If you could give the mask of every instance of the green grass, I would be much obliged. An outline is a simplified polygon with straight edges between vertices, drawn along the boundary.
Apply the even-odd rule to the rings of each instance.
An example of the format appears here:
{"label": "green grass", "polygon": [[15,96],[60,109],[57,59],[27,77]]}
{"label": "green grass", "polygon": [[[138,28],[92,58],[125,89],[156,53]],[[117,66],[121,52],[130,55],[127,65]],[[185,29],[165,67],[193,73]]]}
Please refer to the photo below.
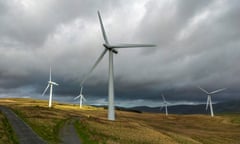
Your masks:
{"label": "green grass", "polygon": [[13,130],[6,117],[0,112],[0,143],[13,144],[18,144],[18,141],[16,136],[14,132],[13,131]]}
{"label": "green grass", "polygon": [[85,122],[79,121],[75,121],[74,123],[74,127],[75,127],[78,134],[81,139],[81,142],[84,144],[97,144],[99,143],[95,140],[91,139],[91,135],[92,137],[95,133],[90,131],[88,128],[87,124]]}
{"label": "green grass", "polygon": [[231,122],[236,124],[240,124],[240,113],[238,114],[232,114],[227,116],[231,117]]}

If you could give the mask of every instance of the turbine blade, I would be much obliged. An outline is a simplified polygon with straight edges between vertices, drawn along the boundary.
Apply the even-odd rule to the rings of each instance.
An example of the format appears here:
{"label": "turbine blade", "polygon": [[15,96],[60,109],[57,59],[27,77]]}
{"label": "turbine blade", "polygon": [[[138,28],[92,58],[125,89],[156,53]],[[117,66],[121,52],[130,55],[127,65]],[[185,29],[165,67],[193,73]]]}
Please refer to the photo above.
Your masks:
{"label": "turbine blade", "polygon": [[209,92],[208,91],[204,89],[199,86],[198,87],[198,88],[207,94],[209,94]]}
{"label": "turbine blade", "polygon": [[58,86],[59,84],[55,82],[52,81],[51,83],[54,85]]}
{"label": "turbine blade", "polygon": [[164,102],[166,102],[166,100],[163,94],[161,95]]}
{"label": "turbine blade", "polygon": [[101,16],[99,11],[96,13],[98,13],[99,21],[100,21],[101,29],[104,40],[106,44],[109,44],[106,34],[103,24]]}
{"label": "turbine blade", "polygon": [[82,96],[83,100],[86,101],[87,101],[83,95]]}
{"label": "turbine blade", "polygon": [[51,80],[51,66],[50,66],[49,79],[50,82]]}
{"label": "turbine blade", "polygon": [[77,96],[73,99],[75,100],[79,98],[80,96],[81,95]]}
{"label": "turbine blade", "polygon": [[145,47],[156,47],[156,45],[148,44],[122,44],[118,45],[110,45],[111,48],[132,48]]}
{"label": "turbine blade", "polygon": [[104,50],[99,57],[93,66],[90,70],[85,76],[80,85],[82,86],[87,79],[95,68],[102,59],[106,53],[107,51],[107,49],[104,49]]}
{"label": "turbine blade", "polygon": [[42,94],[42,96],[44,96],[46,92],[49,87],[49,83]]}
{"label": "turbine blade", "polygon": [[83,87],[81,85],[80,94],[82,94],[82,89]]}
{"label": "turbine blade", "polygon": [[210,92],[210,94],[214,94],[222,91],[226,89],[227,88],[221,88],[223,89],[219,89],[212,92]]}
{"label": "turbine blade", "polygon": [[207,99],[206,108],[207,111],[209,103],[210,99],[208,95]]}

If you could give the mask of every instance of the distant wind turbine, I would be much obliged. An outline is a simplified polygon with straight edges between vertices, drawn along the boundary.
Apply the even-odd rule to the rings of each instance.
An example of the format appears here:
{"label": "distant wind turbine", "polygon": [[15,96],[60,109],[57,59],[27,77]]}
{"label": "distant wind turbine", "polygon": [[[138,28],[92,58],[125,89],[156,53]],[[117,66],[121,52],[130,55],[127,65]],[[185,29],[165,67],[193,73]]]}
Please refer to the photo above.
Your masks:
{"label": "distant wind turbine", "polygon": [[42,94],[43,97],[50,86],[49,100],[49,107],[52,107],[52,97],[53,85],[59,86],[58,85],[60,84],[56,84],[58,83],[52,81],[51,74],[51,68],[50,66],[50,71],[48,85],[47,86]]}
{"label": "distant wind turbine", "polygon": [[75,96],[74,100],[75,100],[79,98],[79,105],[81,109],[82,107],[82,102],[85,101],[86,101],[86,100],[83,94],[82,93],[83,86],[82,88],[81,86],[80,93],[76,98]]}
{"label": "distant wind turbine", "polygon": [[208,95],[207,100],[206,107],[206,111],[208,109],[208,105],[209,105],[212,118],[213,116],[214,118],[214,114],[212,104],[211,95],[214,94],[218,93],[226,89],[226,88],[219,89],[211,92],[208,92],[208,91],[204,89],[199,86],[198,88]]}
{"label": "distant wind turbine", "polygon": [[163,107],[165,107],[165,113],[167,117],[168,113],[167,104],[168,104],[163,94],[162,95],[161,94],[162,98],[164,106],[163,106],[161,106],[160,111],[161,111]]}
{"label": "distant wind turbine", "polygon": [[109,43],[104,27],[101,16],[99,10],[98,12],[98,16],[100,23],[102,33],[104,41],[103,45],[105,48],[93,66],[88,73],[84,78],[81,83],[81,87],[85,81],[89,76],[91,73],[102,59],[108,50],[109,54],[109,71],[108,78],[109,76],[108,85],[108,120],[115,120],[115,115],[114,98],[114,82],[113,65],[113,53],[117,54],[119,52],[115,49],[118,48],[127,48],[144,47],[153,47],[156,45],[144,44],[126,44],[114,45]]}

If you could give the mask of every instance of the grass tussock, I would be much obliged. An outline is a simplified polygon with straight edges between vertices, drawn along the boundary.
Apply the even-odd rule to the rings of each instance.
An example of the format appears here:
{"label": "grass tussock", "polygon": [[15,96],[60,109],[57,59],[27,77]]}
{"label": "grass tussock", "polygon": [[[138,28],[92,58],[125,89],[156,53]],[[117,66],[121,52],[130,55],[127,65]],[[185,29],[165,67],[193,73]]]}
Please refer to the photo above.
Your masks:
{"label": "grass tussock", "polygon": [[2,144],[6,143],[4,144],[18,144],[18,141],[16,136],[12,129],[11,125],[8,122],[7,118],[0,112],[0,143]]}

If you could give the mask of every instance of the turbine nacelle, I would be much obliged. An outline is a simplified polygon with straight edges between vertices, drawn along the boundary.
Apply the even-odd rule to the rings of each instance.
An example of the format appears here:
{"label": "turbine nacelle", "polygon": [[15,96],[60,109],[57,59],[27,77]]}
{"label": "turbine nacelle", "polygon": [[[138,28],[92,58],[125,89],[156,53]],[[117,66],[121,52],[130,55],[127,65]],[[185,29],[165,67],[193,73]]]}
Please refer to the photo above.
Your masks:
{"label": "turbine nacelle", "polygon": [[84,96],[84,95],[81,94],[74,98],[74,100],[75,100],[79,98],[84,100],[85,102],[86,100]]}
{"label": "turbine nacelle", "polygon": [[163,94],[160,96],[162,96],[163,104],[164,105],[160,107],[160,112],[164,106],[165,108],[165,113],[167,117],[168,113],[168,108],[167,110],[168,103],[165,98]]}
{"label": "turbine nacelle", "polygon": [[218,93],[226,89],[227,88],[218,89],[214,91],[210,92],[209,92],[201,87],[199,85],[198,88],[202,91],[207,94],[207,98],[206,109],[207,110],[209,106],[210,108],[211,115],[213,118],[214,115],[213,108],[212,104],[211,95]]}
{"label": "turbine nacelle", "polygon": [[60,84],[56,84],[58,83],[52,81],[51,72],[51,68],[50,66],[49,80],[47,86],[42,94],[43,97],[48,89],[49,88],[50,88],[49,93],[49,107],[53,106],[52,105],[52,97],[53,85],[59,86],[58,85]]}
{"label": "turbine nacelle", "polygon": [[54,85],[58,86],[59,84],[55,82],[51,81],[48,81],[48,83]]}
{"label": "turbine nacelle", "polygon": [[83,94],[82,95],[82,91],[83,87],[81,85],[80,94],[74,98],[74,100],[79,99],[79,105],[81,109],[82,107],[82,102],[85,101],[86,101],[86,100]]}
{"label": "turbine nacelle", "polygon": [[84,96],[85,95],[80,95],[80,97],[84,100],[82,101],[87,101]]}
{"label": "turbine nacelle", "polygon": [[212,95],[220,92],[226,90],[226,88],[223,88],[215,90],[216,91],[209,92],[201,87],[199,85],[198,87],[199,89],[208,95]]}
{"label": "turbine nacelle", "polygon": [[114,47],[108,44],[103,44],[104,47],[110,51],[111,51],[116,54],[119,52],[117,50],[113,48]]}

